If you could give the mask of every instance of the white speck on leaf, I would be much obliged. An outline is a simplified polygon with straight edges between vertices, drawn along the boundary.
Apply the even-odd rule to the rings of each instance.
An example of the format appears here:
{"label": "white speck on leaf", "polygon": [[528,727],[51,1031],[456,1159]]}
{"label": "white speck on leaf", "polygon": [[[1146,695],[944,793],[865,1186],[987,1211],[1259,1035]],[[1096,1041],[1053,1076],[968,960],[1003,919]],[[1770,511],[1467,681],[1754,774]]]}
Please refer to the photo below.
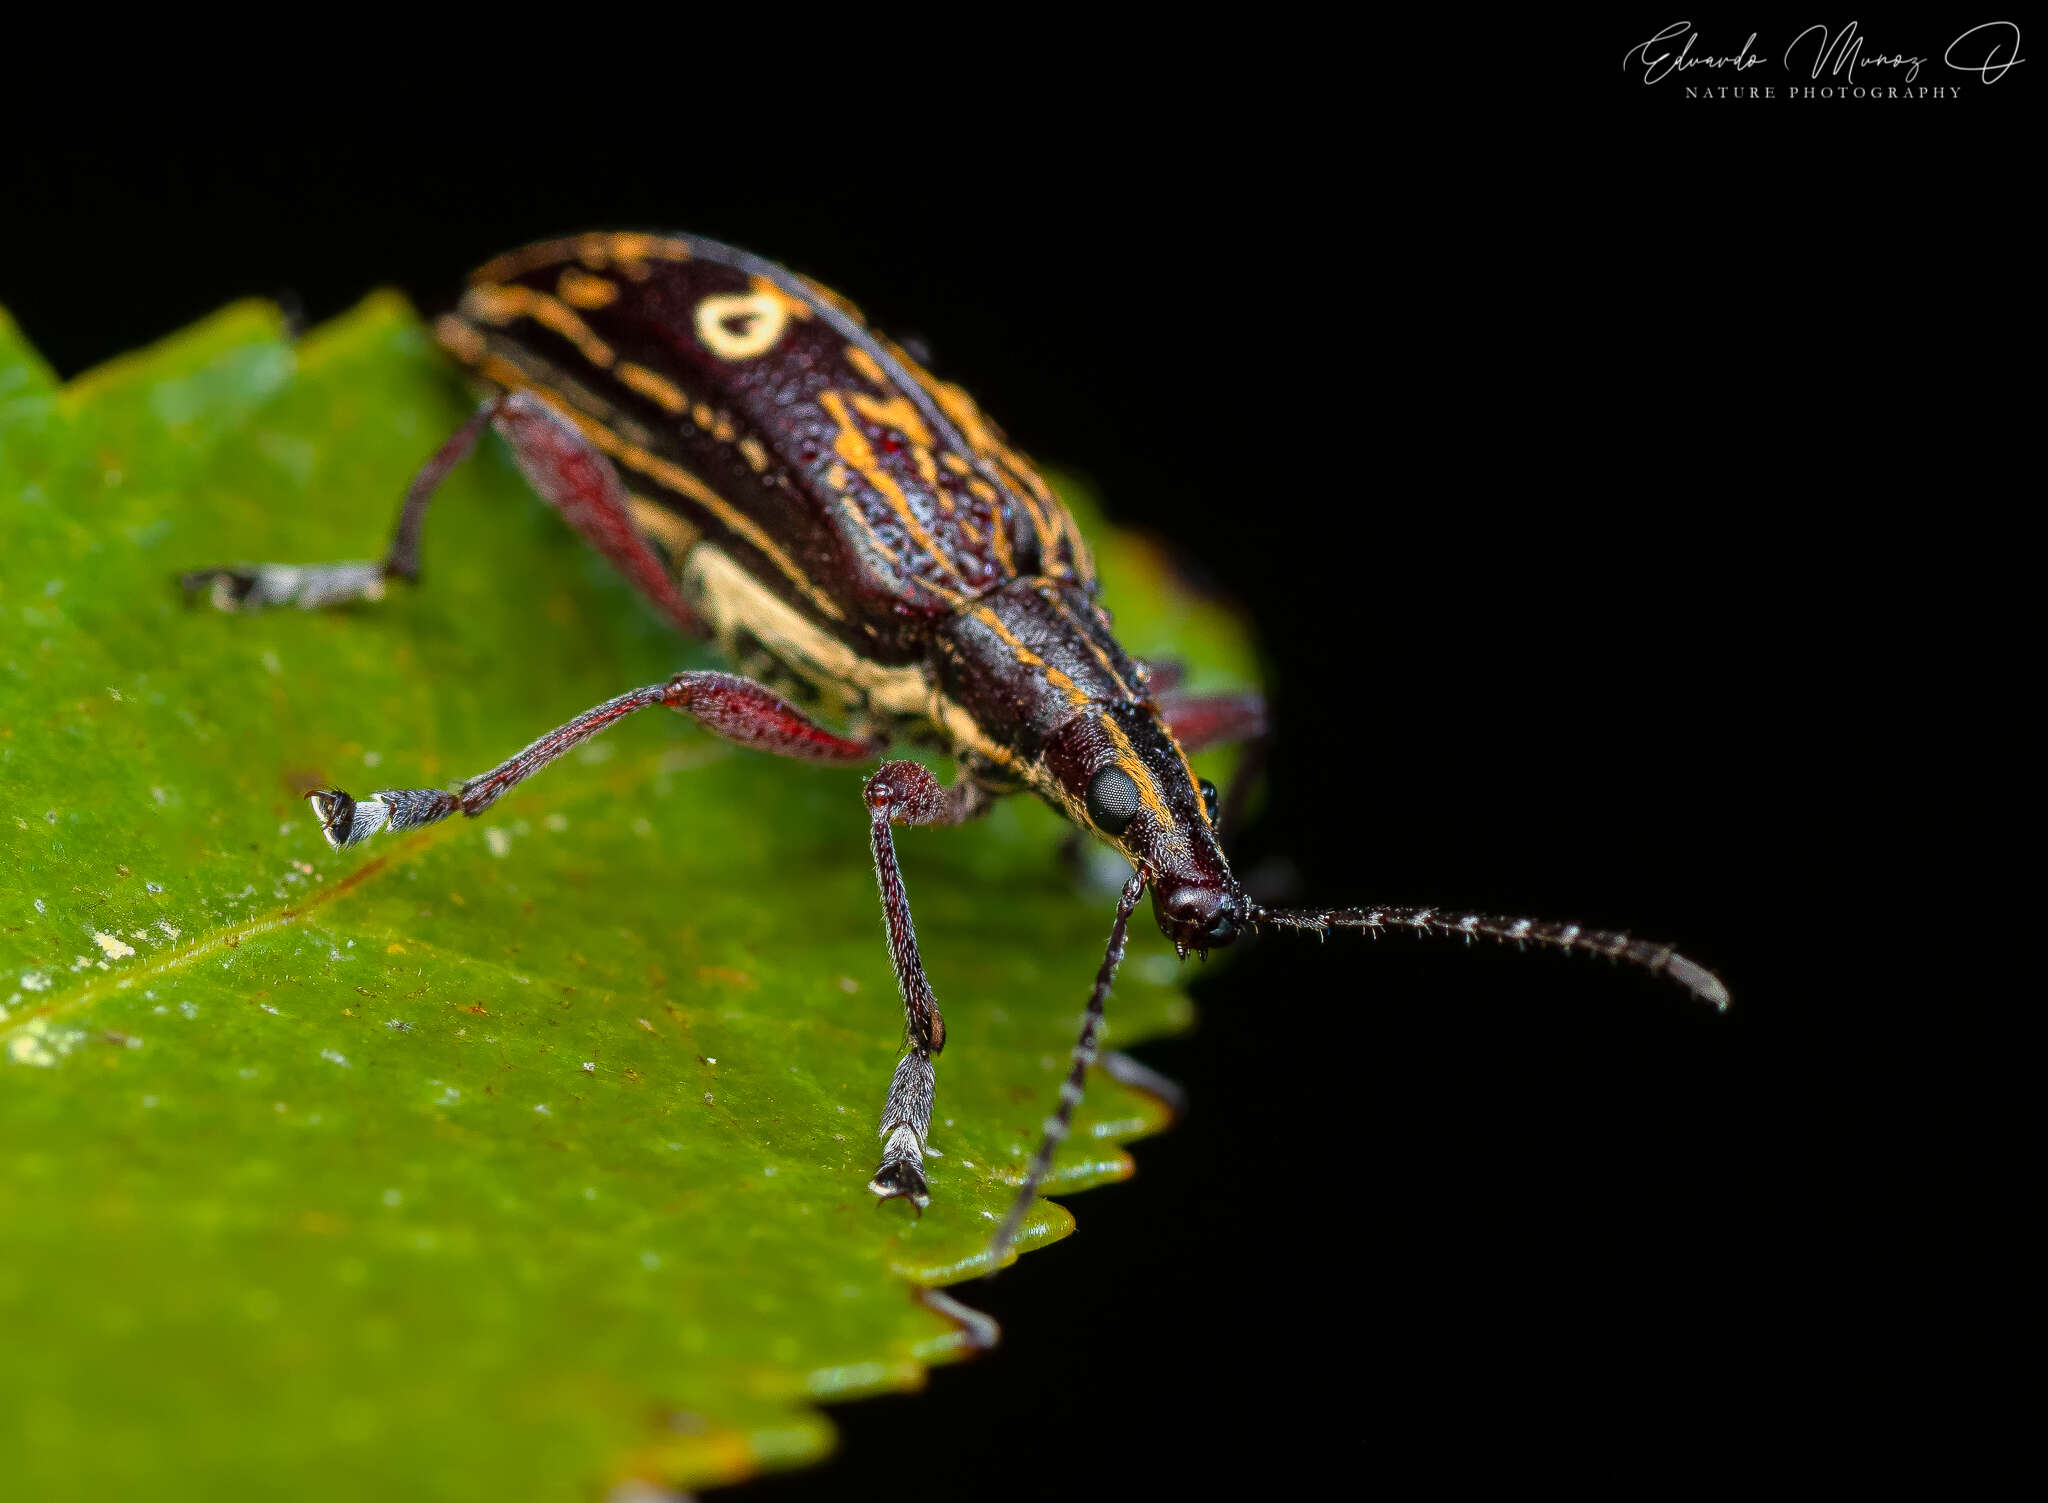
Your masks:
{"label": "white speck on leaf", "polygon": [[544,827],[554,833],[560,833],[568,830],[568,822],[565,816],[559,813],[550,813],[543,821]]}
{"label": "white speck on leaf", "polygon": [[118,959],[133,956],[136,952],[133,946],[112,935],[96,931],[93,935],[94,941],[109,959]]}
{"label": "white speck on leaf", "polygon": [[47,912],[44,899],[38,898],[34,900],[34,907],[37,913],[41,914]]}
{"label": "white speck on leaf", "polygon": [[487,846],[493,856],[501,858],[509,853],[511,842],[510,835],[501,827],[494,826],[486,829],[484,835]]}
{"label": "white speck on leaf", "polygon": [[349,1062],[345,1056],[338,1051],[331,1049],[324,1049],[320,1052],[322,1058],[341,1067],[348,1067]]}
{"label": "white speck on leaf", "polygon": [[52,1027],[47,1018],[38,1017],[31,1020],[8,1042],[8,1056],[14,1063],[46,1067],[54,1066],[59,1059],[76,1049],[86,1039],[83,1031]]}
{"label": "white speck on leaf", "polygon": [[196,1005],[189,1001],[181,1001],[178,1005],[178,1012],[187,1019],[197,1018],[198,1012]]}
{"label": "white speck on leaf", "polygon": [[35,992],[47,990],[51,983],[49,975],[39,972],[25,972],[21,978],[21,985],[23,989]]}
{"label": "white speck on leaf", "polygon": [[541,1103],[534,1106],[533,1111],[538,1114],[547,1115],[552,1115],[549,1106],[545,1103]]}

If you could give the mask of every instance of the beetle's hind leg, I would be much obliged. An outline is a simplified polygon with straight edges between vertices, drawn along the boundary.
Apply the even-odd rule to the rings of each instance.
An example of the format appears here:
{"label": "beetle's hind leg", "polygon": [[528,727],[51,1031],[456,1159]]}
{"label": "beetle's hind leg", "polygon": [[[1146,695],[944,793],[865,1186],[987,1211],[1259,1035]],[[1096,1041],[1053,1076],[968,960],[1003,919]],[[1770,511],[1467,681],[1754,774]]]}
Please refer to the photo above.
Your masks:
{"label": "beetle's hind leg", "polygon": [[935,1088],[934,1058],[945,1045],[945,1023],[923,968],[893,839],[892,825],[954,825],[975,817],[990,807],[991,795],[967,778],[946,788],[918,762],[895,761],[883,764],[867,781],[863,794],[870,812],[872,846],[892,963],[906,1012],[906,1051],[893,1076],[878,1129],[883,1144],[881,1162],[868,1187],[882,1199],[907,1198],[921,1211],[930,1199],[924,1170]]}
{"label": "beetle's hind leg", "polygon": [[450,472],[471,454],[487,424],[501,434],[531,486],[673,623],[692,636],[709,636],[705,623],[683,597],[669,569],[637,529],[625,488],[610,460],[554,409],[530,394],[516,392],[491,397],[428,459],[409,484],[385,559],[309,565],[253,564],[194,570],[180,576],[188,598],[204,594],[216,608],[229,611],[284,605],[313,609],[382,597],[392,578],[416,584],[420,577],[423,525],[429,501]]}
{"label": "beetle's hind leg", "polygon": [[418,580],[422,522],[432,495],[449,473],[472,452],[484,427],[496,418],[508,399],[495,396],[474,414],[432,456],[409,484],[385,560],[301,565],[276,563],[239,565],[193,570],[179,577],[188,598],[204,593],[217,610],[231,611],[289,604],[308,610],[383,597],[388,579]]}

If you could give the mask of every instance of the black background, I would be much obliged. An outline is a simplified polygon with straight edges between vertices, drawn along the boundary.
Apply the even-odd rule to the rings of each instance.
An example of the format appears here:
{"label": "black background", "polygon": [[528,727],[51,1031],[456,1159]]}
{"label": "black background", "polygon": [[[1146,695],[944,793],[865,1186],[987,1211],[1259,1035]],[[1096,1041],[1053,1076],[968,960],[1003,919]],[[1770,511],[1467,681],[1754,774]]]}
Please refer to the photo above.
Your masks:
{"label": "black background", "polygon": [[[1266,1483],[1671,1479],[1781,1465],[1850,1470],[1996,1437],[2001,1406],[1977,1380],[2017,1339],[2003,1295],[2026,1101],[1993,1071],[2031,994],[1975,980],[1972,959],[2028,937],[1998,854],[2027,846],[2018,718],[2037,693],[2016,516],[2038,493],[2038,277],[2022,266],[2012,215],[2039,184],[2015,145],[2035,80],[2013,74],[1947,103],[1690,102],[1615,65],[1670,17],[1648,12],[1562,30],[1446,18],[1350,37],[1271,20],[1258,34],[1043,35],[998,73],[986,38],[926,63],[869,40],[798,63],[687,32],[558,79],[531,50],[516,64],[427,47],[347,119],[283,56],[253,98],[168,96],[106,133],[78,121],[6,168],[0,295],[66,376],[247,294],[286,295],[318,322],[382,283],[441,307],[472,264],[524,240],[595,226],[685,227],[761,251],[848,293],[885,329],[919,334],[1028,452],[1094,478],[1116,517],[1156,533],[1258,623],[1279,726],[1267,798],[1238,864],[1290,863],[1304,895],[1525,912],[1669,937],[1728,979],[1736,1009],[1718,1018],[1668,984],[1591,961],[1440,942],[1268,939],[1199,976],[1200,1030],[1142,1052],[1194,1094],[1185,1123],[1137,1149],[1137,1179],[1075,1200],[1079,1235],[960,1295],[1003,1321],[1003,1349],[910,1395],[841,1407],[842,1458],[755,1496],[1089,1496],[1139,1467],[1162,1492],[1194,1492],[1246,1474]],[[1939,52],[1962,26],[1927,12],[1862,16],[1873,49]],[[1754,29],[1775,61],[1783,25],[1692,14],[1720,52]],[[729,100],[696,89],[723,66],[793,70]]]}

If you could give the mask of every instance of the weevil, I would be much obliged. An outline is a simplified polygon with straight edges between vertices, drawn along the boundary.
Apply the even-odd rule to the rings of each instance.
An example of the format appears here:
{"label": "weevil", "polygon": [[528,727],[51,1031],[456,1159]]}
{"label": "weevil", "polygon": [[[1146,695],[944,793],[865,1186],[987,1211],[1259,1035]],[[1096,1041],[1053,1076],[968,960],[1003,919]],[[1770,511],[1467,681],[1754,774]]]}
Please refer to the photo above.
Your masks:
{"label": "weevil", "polygon": [[209,568],[184,575],[185,588],[228,610],[287,604],[310,608],[381,596],[391,580],[418,581],[423,520],[433,491],[490,427],[502,436],[530,484],[680,631],[715,642],[739,672],[688,671],[597,705],[453,790],[315,791],[309,798],[329,845],[344,850],[378,833],[482,814],[513,786],[634,710],[664,706],[747,748],[813,762],[864,766],[902,742],[949,752],[958,776],[945,786],[917,761],[883,759],[862,785],[890,955],[905,1013],[905,1048],[886,1093],[872,1193],[928,1205],[927,1156],[944,1019],[921,962],[892,827],[961,825],[1007,794],[1029,791],[1130,863],[1057,1104],[991,1250],[998,1263],[1017,1233],[1080,1104],[1133,910],[1149,889],[1156,921],[1181,955],[1228,946],[1250,929],[1408,931],[1589,949],[1666,974],[1717,1008],[1728,1003],[1721,981],[1668,946],[1574,925],[1423,907],[1273,908],[1254,901],[1232,872],[1220,839],[1216,791],[1192,773],[1188,751],[1265,733],[1257,696],[1198,697],[1123,650],[1111,629],[1088,544],[1058,496],[961,388],[938,379],[834,292],[755,255],[687,234],[593,233],[518,249],[483,266],[435,333],[488,393],[480,408],[425,464],[407,489],[387,555],[381,561]]}

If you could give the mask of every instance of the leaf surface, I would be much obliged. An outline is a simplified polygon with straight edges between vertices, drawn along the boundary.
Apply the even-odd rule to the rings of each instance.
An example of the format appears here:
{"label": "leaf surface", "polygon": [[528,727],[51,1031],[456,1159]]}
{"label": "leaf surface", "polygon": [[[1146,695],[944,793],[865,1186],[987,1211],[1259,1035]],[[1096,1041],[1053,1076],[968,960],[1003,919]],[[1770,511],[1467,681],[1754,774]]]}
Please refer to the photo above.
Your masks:
{"label": "leaf surface", "polygon": [[[1058,822],[1021,799],[967,830],[898,832],[926,962],[946,1011],[928,1214],[874,1204],[875,1117],[901,1042],[901,1012],[885,954],[856,773],[743,754],[674,716],[637,715],[507,797],[486,816],[331,854],[298,795],[305,788],[449,785],[604,697],[712,659],[671,633],[531,495],[495,441],[450,479],[428,521],[425,586],[355,610],[231,617],[180,603],[175,572],[227,560],[376,557],[409,474],[466,413],[470,401],[404,303],[382,294],[294,345],[272,307],[248,303],[61,388],[0,312],[0,1453],[0,1489],[15,1497],[590,1497],[629,1477],[696,1486],[821,1456],[831,1436],[813,1401],[915,1385],[967,1340],[916,1291],[973,1276],[1054,1094],[1112,913],[1107,889],[1082,890],[1054,858]],[[1127,646],[1189,662],[1197,685],[1250,684],[1251,651],[1226,613],[1179,588],[1155,548],[1091,528]],[[1097,1077],[1055,1181],[1072,1190],[1129,1174],[1122,1142],[1164,1125],[1159,1103]],[[1172,952],[1142,918],[1110,1010],[1114,1046],[1189,1025]],[[1027,1250],[1072,1228],[1064,1209],[1041,1202],[1026,1229]]]}

